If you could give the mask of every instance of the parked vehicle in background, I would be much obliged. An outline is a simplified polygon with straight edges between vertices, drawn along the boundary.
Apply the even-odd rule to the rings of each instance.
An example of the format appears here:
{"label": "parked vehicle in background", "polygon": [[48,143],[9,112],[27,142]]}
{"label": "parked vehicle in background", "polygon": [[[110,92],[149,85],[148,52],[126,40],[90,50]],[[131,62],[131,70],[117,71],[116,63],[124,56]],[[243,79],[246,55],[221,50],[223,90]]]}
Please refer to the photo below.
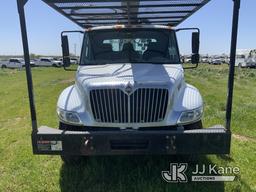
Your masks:
{"label": "parked vehicle in background", "polygon": [[244,55],[237,55],[236,58],[236,64],[234,64],[238,67],[247,67],[246,60],[246,56]]}
{"label": "parked vehicle in background", "polygon": [[[25,63],[23,58],[12,58],[6,61],[0,61],[0,67],[3,68],[21,68],[25,66]],[[35,66],[35,62],[31,61],[30,64],[32,67]]]}
{"label": "parked vehicle in background", "polygon": [[41,58],[36,62],[36,66],[47,66],[58,67],[62,66],[62,61],[49,57],[47,58]]}
{"label": "parked vehicle in background", "polygon": [[205,56],[201,57],[201,62],[204,63],[209,63],[209,59],[210,61],[209,57],[203,57]]}
{"label": "parked vehicle in background", "polygon": [[229,63],[229,56],[225,54],[223,54],[214,58],[219,59],[220,59],[222,63],[222,64],[227,63]]}
{"label": "parked vehicle in background", "polygon": [[249,68],[256,68],[256,57],[249,57],[246,61],[246,66]]}
{"label": "parked vehicle in background", "polygon": [[[5,61],[1,61],[0,64],[1,68],[21,68],[25,66],[25,62],[23,58],[10,58],[9,60]],[[31,61],[30,60],[30,64],[32,67],[35,66],[35,62]]]}
{"label": "parked vehicle in background", "polygon": [[228,57],[226,58],[225,59],[225,63],[228,64],[230,63],[230,58]]}
{"label": "parked vehicle in background", "polygon": [[191,63],[191,58],[185,58],[185,63]]}
{"label": "parked vehicle in background", "polygon": [[238,67],[247,68],[256,68],[256,49],[239,49],[237,52],[236,61],[235,65]]}
{"label": "parked vehicle in background", "polygon": [[215,58],[211,60],[211,64],[216,65],[221,65],[223,63],[221,59],[217,58]]}
{"label": "parked vehicle in background", "polygon": [[[79,63],[79,59],[75,58],[70,58],[70,63],[76,65],[80,64]],[[62,58],[59,60],[63,62],[63,59]]]}
{"label": "parked vehicle in background", "polygon": [[77,58],[70,58],[71,65],[72,64],[78,65],[79,61]]}
{"label": "parked vehicle in background", "polygon": [[12,58],[7,61],[2,61],[1,66],[1,68],[22,68],[25,64],[24,60],[21,58]]}

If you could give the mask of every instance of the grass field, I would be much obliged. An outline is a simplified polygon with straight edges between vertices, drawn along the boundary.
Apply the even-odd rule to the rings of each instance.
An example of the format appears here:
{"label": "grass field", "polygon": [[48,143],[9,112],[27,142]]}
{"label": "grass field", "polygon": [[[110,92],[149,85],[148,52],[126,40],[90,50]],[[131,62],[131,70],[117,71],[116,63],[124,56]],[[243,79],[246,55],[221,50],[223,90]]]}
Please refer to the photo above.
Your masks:
{"label": "grass field", "polygon": [[[93,157],[76,166],[64,165],[58,156],[36,156],[32,155],[30,134],[31,130],[25,75],[25,71],[10,70],[0,70],[0,188],[0,192],[19,191],[23,192],[38,191],[62,191],[66,192],[77,191],[85,191],[90,192],[99,191],[132,192],[185,191],[256,191],[256,76],[256,70],[243,69],[237,70],[234,97],[234,105],[232,127],[233,132],[231,156],[201,156],[199,163],[214,164],[221,166],[240,166],[240,173],[237,177],[235,182],[202,183],[170,184],[163,181],[161,177],[161,171],[169,169],[169,163],[176,160],[176,158],[160,156],[145,156],[131,157],[127,156],[111,157]],[[198,87],[204,97],[205,107],[205,113],[203,121],[205,127],[217,124],[224,124],[227,87],[227,76],[228,70],[227,66],[217,66],[201,65],[197,70],[186,70],[186,78],[188,82]],[[64,88],[73,83],[74,72],[66,72],[62,69],[50,68],[34,68],[33,72],[35,96],[39,125],[48,125],[57,128],[56,103],[58,96]]]}

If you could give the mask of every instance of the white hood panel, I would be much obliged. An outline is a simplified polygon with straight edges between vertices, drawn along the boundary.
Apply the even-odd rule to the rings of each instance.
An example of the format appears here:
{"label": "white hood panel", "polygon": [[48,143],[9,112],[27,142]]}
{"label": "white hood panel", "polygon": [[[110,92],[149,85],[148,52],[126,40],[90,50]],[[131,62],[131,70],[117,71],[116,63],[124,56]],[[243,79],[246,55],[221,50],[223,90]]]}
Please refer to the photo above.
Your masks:
{"label": "white hood panel", "polygon": [[127,84],[129,82],[132,84],[137,83],[135,84],[159,85],[157,84],[166,85],[172,85],[179,79],[183,79],[183,69],[181,65],[177,65],[171,64],[167,65],[155,64],[108,64],[110,65],[88,66],[80,66],[77,75],[77,83],[81,85],[86,88],[111,86]]}

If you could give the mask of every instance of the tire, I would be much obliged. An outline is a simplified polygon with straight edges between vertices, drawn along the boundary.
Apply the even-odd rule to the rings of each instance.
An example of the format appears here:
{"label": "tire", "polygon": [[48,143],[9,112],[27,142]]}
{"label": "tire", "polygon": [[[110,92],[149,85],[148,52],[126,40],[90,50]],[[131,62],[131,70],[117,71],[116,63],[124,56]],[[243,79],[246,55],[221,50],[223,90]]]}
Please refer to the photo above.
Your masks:
{"label": "tire", "polygon": [[[68,165],[75,165],[81,163],[85,158],[84,156],[68,155],[61,155],[61,158],[64,163]],[[59,125],[59,129],[62,130],[68,130],[69,126],[70,125],[65,124],[60,122]]]}
{"label": "tire", "polygon": [[52,67],[57,67],[57,65],[55,64],[53,64]]}
{"label": "tire", "polygon": [[1,67],[2,69],[6,69],[8,67],[6,65],[2,65]]}

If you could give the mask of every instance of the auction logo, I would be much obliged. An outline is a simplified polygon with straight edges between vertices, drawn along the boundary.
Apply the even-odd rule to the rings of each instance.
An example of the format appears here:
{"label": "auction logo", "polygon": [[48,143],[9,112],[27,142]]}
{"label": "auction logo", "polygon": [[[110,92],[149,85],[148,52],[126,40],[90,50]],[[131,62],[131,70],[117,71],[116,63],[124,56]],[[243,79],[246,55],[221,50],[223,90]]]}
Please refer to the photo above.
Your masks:
{"label": "auction logo", "polygon": [[188,164],[186,163],[181,163],[179,164],[175,163],[171,163],[170,166],[170,171],[162,171],[162,176],[165,181],[174,183],[181,182],[187,182],[187,177],[185,173],[186,169],[187,171]]}
{"label": "auction logo", "polygon": [[[212,181],[210,182],[225,181],[234,181],[235,179],[235,175],[239,174],[241,172],[240,171],[239,167],[223,167],[215,165],[204,165],[206,164],[201,165],[201,166],[197,164],[190,175],[191,175],[191,181],[196,182],[207,182]],[[173,183],[185,183],[189,180],[188,179],[186,171],[187,171],[188,165],[187,163],[170,163],[170,170],[168,171],[162,171],[162,177],[166,182]]]}

